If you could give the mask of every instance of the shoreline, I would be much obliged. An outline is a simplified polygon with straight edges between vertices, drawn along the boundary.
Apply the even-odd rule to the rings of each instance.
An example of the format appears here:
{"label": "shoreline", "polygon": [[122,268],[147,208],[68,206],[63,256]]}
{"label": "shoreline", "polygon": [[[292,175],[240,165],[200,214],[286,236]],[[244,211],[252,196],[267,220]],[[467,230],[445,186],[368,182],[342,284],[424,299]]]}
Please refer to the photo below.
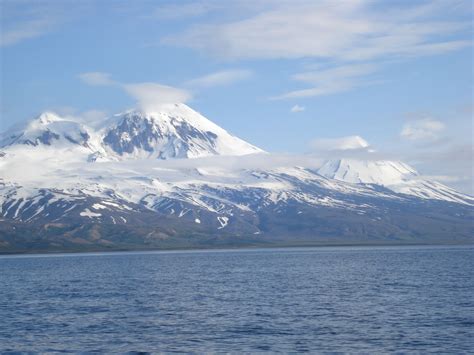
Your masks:
{"label": "shoreline", "polygon": [[194,252],[224,252],[262,250],[303,249],[324,248],[370,248],[379,247],[388,248],[411,247],[474,247],[474,243],[421,243],[416,243],[314,243],[262,245],[226,246],[185,247],[155,248],[127,248],[107,249],[71,250],[54,250],[46,251],[42,250],[20,251],[0,251],[0,257],[11,256],[55,256],[75,254],[79,255],[110,254],[124,254],[161,253]]}

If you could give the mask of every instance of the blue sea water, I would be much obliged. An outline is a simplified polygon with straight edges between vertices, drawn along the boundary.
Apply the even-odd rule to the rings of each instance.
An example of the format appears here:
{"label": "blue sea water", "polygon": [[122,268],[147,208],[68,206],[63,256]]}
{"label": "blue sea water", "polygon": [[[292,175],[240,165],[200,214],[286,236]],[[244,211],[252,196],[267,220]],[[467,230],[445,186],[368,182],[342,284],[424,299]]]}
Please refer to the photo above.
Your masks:
{"label": "blue sea water", "polygon": [[216,251],[162,252],[22,256],[0,256],[0,351],[70,351],[255,352],[421,352],[465,353],[474,351],[474,247],[330,247],[318,248]]}

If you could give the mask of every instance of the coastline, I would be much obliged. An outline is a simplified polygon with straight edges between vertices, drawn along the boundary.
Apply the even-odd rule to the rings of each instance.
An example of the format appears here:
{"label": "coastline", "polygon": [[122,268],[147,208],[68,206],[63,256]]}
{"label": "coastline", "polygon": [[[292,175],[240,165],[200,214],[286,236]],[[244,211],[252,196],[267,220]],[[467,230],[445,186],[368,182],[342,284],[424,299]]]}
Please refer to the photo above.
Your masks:
{"label": "coastline", "polygon": [[101,248],[79,249],[50,250],[0,251],[0,257],[9,256],[49,256],[74,254],[83,255],[103,254],[166,253],[189,252],[214,252],[266,250],[307,249],[322,248],[361,248],[359,249],[380,247],[384,248],[417,247],[474,247],[474,242],[470,243],[463,242],[461,243],[450,242],[428,243],[417,242],[409,243],[405,242],[399,243],[387,242],[385,243],[289,243],[282,243],[254,245],[242,245],[238,246],[226,245],[195,247],[132,248]]}

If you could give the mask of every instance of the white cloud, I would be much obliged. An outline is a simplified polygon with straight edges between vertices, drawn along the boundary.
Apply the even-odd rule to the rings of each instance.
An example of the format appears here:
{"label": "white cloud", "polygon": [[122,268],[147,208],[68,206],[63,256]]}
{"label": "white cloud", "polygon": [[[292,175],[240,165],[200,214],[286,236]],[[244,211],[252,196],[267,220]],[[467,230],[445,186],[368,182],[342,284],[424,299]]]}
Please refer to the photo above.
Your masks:
{"label": "white cloud", "polygon": [[195,87],[199,87],[204,88],[218,86],[226,85],[230,84],[250,78],[254,74],[249,70],[228,70],[226,71],[221,71],[209,74],[189,81],[185,83],[186,86]]}
{"label": "white cloud", "polygon": [[16,0],[8,1],[4,1],[0,0],[0,47],[12,46],[22,42],[43,36],[57,30],[62,25],[74,19],[86,7],[82,4],[73,4],[69,1],[44,1],[24,0],[20,1]]}
{"label": "white cloud", "polygon": [[422,177],[433,180],[443,182],[458,190],[474,196],[474,168],[473,164],[474,152],[472,142],[460,142],[458,138],[452,140],[450,144],[440,145],[435,144],[427,146],[412,147],[401,156],[400,159],[413,165],[422,173]]}
{"label": "white cloud", "polygon": [[326,85],[330,81],[336,79],[344,79],[358,77],[374,72],[377,68],[377,66],[373,64],[353,64],[351,65],[347,65],[339,66],[321,70],[316,70],[293,75],[293,79],[312,84],[317,85],[321,84]]}
{"label": "white cloud", "polygon": [[80,80],[89,85],[96,86],[106,86],[118,84],[116,82],[111,79],[111,75],[107,73],[99,72],[86,72],[88,73],[83,73],[78,76]]}
{"label": "white cloud", "polygon": [[310,144],[312,149],[316,151],[335,151],[358,150],[367,150],[370,146],[366,140],[359,136],[355,135],[356,136],[351,136],[336,138],[320,138],[313,140]]}
{"label": "white cloud", "polygon": [[[146,111],[158,110],[161,105],[173,103],[184,103],[188,101],[192,98],[191,91],[153,82],[137,83],[124,83],[113,80],[109,73],[99,72],[88,72],[79,74],[78,78],[87,85],[96,86],[113,86],[118,87],[137,100],[139,107]],[[227,71],[221,71],[191,80],[185,83],[185,86],[192,88],[203,88],[224,85],[249,78],[253,73],[248,70],[229,70]]]}
{"label": "white cloud", "polygon": [[474,155],[472,135],[473,130],[472,113],[469,108],[470,104],[463,103],[443,110],[443,120],[433,118],[440,114],[427,111],[413,112],[405,114],[407,120],[400,133],[404,143],[391,149],[400,153],[399,159],[415,166],[424,175],[433,180],[443,182],[458,190],[474,196]]}
{"label": "white cloud", "polygon": [[400,136],[405,139],[413,141],[430,140],[434,140],[438,139],[441,132],[445,130],[445,125],[441,122],[430,118],[426,118],[406,123],[403,127],[400,133]]}
{"label": "white cloud", "polygon": [[310,59],[334,64],[333,68],[296,74],[293,79],[310,84],[309,86],[289,91],[272,98],[286,99],[312,97],[339,93],[374,83],[363,78],[380,69],[379,62],[446,53],[471,46],[470,23],[465,14],[472,10],[469,2],[461,2],[454,6],[448,2],[438,1],[425,3],[393,2],[382,5],[370,0],[340,1],[325,0],[315,1],[290,1],[258,2],[253,13],[244,16],[224,17],[217,23],[196,24],[179,33],[163,38],[161,43],[195,49],[205,54],[232,61],[246,59]]}
{"label": "white cloud", "polygon": [[304,166],[308,168],[319,168],[325,160],[321,156],[304,154],[268,153],[258,153],[256,154],[250,154],[242,156],[213,156],[190,159],[172,159],[160,161],[160,167],[168,169],[187,169],[198,168],[202,169],[213,168],[225,169],[229,171],[236,171],[244,169],[272,169],[284,167]]}
{"label": "white cloud", "polygon": [[[470,44],[469,32],[470,22],[436,20],[436,15],[449,13],[445,9],[452,9],[447,2],[438,2],[430,6],[406,4],[402,7],[392,6],[376,6],[373,1],[365,0],[337,2],[328,0],[315,2],[300,1],[269,3],[267,9],[245,19],[214,24],[197,25],[182,33],[164,38],[162,42],[173,45],[181,45],[229,59],[317,58],[345,60],[370,60],[380,58],[414,56],[442,53],[465,47]],[[448,36],[462,32],[466,29],[465,38],[452,39]]]}
{"label": "white cloud", "polygon": [[366,80],[362,80],[361,78],[376,71],[378,66],[371,64],[352,64],[348,65],[343,65],[326,69],[315,70],[307,72],[303,72],[292,76],[294,80],[300,81],[312,85],[309,88],[291,91],[272,98],[274,99],[285,99],[311,97],[332,94],[347,91],[356,87],[371,84]]}
{"label": "white cloud", "polygon": [[141,109],[148,111],[154,111],[159,110],[162,105],[187,102],[191,98],[191,94],[188,91],[168,86],[155,83],[138,83],[134,84],[124,84],[122,86],[127,93],[136,99]]}
{"label": "white cloud", "polygon": [[300,106],[297,104],[293,106],[290,110],[290,112],[295,113],[301,112],[305,111],[305,107],[301,106]]}

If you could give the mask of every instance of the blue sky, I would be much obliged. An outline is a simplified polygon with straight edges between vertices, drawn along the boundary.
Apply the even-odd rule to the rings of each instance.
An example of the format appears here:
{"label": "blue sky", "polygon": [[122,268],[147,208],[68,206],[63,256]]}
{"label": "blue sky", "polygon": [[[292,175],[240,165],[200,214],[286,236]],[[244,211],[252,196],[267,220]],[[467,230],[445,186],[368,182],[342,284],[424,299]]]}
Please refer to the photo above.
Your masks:
{"label": "blue sky", "polygon": [[[310,151],[318,139],[359,135],[377,149],[391,153],[444,182],[472,193],[472,114],[473,110],[472,25],[472,1],[376,1],[372,0],[320,1],[46,1],[1,0],[1,129],[30,118],[45,110],[85,116],[103,116],[136,106],[144,91],[183,99],[192,107],[231,132],[269,151],[299,154]],[[130,92],[132,83],[140,92]]]}

